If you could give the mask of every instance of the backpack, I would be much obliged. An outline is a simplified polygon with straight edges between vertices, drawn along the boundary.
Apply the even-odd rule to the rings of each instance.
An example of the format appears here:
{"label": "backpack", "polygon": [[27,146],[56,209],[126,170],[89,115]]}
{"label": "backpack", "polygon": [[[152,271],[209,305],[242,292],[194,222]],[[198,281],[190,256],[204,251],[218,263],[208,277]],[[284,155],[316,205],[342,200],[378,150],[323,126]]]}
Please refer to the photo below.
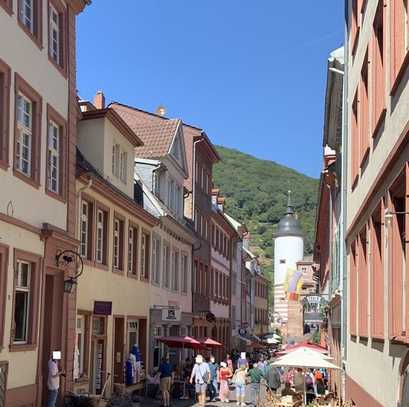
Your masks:
{"label": "backpack", "polygon": [[307,374],[305,378],[305,382],[307,387],[309,387],[313,386],[313,380],[310,374]]}

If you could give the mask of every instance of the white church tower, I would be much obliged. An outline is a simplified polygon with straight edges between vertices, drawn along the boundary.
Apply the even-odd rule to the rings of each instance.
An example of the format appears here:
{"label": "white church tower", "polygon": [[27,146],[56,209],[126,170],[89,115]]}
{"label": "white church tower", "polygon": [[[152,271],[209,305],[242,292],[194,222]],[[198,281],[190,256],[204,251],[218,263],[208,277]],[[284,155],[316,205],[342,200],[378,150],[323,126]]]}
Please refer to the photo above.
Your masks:
{"label": "white church tower", "polygon": [[275,241],[274,248],[274,311],[276,322],[286,324],[288,320],[288,303],[285,289],[285,285],[288,274],[295,270],[298,262],[303,260],[304,252],[304,239],[300,224],[291,202],[291,191],[289,191],[287,209],[285,214],[278,224],[276,232],[274,236]]}

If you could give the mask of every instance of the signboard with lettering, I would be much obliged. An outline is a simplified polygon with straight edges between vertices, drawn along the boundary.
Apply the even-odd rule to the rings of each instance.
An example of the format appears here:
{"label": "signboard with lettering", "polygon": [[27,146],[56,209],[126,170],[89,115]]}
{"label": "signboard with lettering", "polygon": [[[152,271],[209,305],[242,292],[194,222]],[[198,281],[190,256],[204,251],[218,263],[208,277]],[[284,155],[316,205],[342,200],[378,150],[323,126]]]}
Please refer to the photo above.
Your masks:
{"label": "signboard with lettering", "polygon": [[324,308],[328,303],[326,299],[322,296],[318,295],[310,295],[303,298],[304,314],[304,324],[320,324],[325,320]]}
{"label": "signboard with lettering", "polygon": [[108,301],[94,301],[94,308],[93,313],[96,315],[112,315],[112,302]]}
{"label": "signboard with lettering", "polygon": [[181,311],[180,309],[172,308],[165,308],[167,309],[162,309],[162,321],[166,322],[170,322],[174,321],[177,322],[181,320]]}

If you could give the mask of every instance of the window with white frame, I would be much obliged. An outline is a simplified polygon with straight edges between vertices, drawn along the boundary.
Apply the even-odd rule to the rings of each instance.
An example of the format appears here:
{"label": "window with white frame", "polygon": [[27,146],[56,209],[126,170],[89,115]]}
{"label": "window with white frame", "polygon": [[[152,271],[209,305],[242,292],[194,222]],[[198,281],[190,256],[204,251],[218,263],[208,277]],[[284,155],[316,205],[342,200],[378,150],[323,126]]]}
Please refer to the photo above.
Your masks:
{"label": "window with white frame", "polygon": [[36,0],[19,0],[19,19],[22,24],[32,33],[34,32],[34,1]]}
{"label": "window with white frame", "polygon": [[153,278],[153,282],[157,284],[160,284],[160,271],[161,249],[160,245],[161,245],[159,237],[154,236],[152,242],[152,266]]}
{"label": "window with white frame", "polygon": [[16,152],[16,169],[27,176],[31,177],[32,173],[32,161],[33,127],[33,102],[21,93],[17,94],[17,129]]}
{"label": "window with white frame", "polygon": [[179,265],[179,253],[177,250],[173,250],[172,257],[172,290],[175,291],[179,291],[179,272],[180,274]]}
{"label": "window with white frame", "polygon": [[141,264],[140,268],[141,274],[141,278],[144,279],[148,280],[149,279],[149,275],[150,253],[150,236],[148,232],[143,231],[141,234]]}
{"label": "window with white frame", "polygon": [[135,226],[130,226],[128,230],[128,273],[135,275],[137,275],[137,248],[138,234],[138,230]]}
{"label": "window with white frame", "polygon": [[163,247],[163,287],[169,289],[170,287],[170,248],[168,244],[164,244]]}
{"label": "window with white frame", "polygon": [[54,122],[50,120],[48,130],[48,161],[47,165],[48,183],[48,189],[56,194],[60,193],[60,133],[60,127]]}
{"label": "window with white frame", "polygon": [[103,210],[99,209],[97,211],[96,234],[96,261],[101,264],[105,262],[105,214]]}
{"label": "window with white frame", "polygon": [[120,179],[125,185],[127,182],[127,170],[128,156],[127,152],[123,151],[121,151],[120,154]]}
{"label": "window with white frame", "polygon": [[89,202],[85,200],[82,200],[81,205],[80,231],[80,253],[83,258],[87,259],[91,259],[91,247],[92,243],[91,234],[92,210],[93,205]]}
{"label": "window with white frame", "polygon": [[188,257],[186,254],[182,254],[182,268],[181,285],[181,289],[183,293],[187,293],[188,291]]}
{"label": "window with white frame", "polygon": [[120,223],[119,219],[114,219],[114,224],[113,245],[113,264],[115,269],[119,269],[120,267]]}
{"label": "window with white frame", "polygon": [[17,261],[17,266],[15,280],[16,281],[15,286],[14,313],[14,330],[13,343],[28,343],[28,331],[30,307],[31,263],[23,261]]}
{"label": "window with white frame", "polygon": [[56,64],[60,64],[60,56],[61,44],[60,31],[61,33],[60,26],[60,18],[59,14],[55,8],[52,4],[50,4],[49,11],[49,54],[52,59]]}
{"label": "window with white frame", "polygon": [[130,353],[134,345],[139,345],[139,340],[138,329],[139,323],[138,325],[138,320],[129,320],[128,323],[128,331],[127,335],[128,341],[128,348]]}
{"label": "window with white frame", "polygon": [[120,159],[120,145],[115,143],[114,142],[112,149],[112,174],[117,178],[119,177]]}

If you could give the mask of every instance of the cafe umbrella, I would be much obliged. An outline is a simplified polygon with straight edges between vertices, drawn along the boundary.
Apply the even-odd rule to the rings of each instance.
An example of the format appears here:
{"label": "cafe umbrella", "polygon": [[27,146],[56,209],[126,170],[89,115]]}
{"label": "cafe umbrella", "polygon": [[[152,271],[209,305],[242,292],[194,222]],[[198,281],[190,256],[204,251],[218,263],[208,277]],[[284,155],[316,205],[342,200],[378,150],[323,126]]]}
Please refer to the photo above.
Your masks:
{"label": "cafe umbrella", "polygon": [[[336,369],[340,369],[339,367],[332,363],[322,355],[317,352],[312,351],[307,349],[299,349],[283,356],[276,360],[272,365],[274,366],[285,367],[302,368],[305,375],[305,369],[313,368]],[[306,396],[305,377],[304,380],[304,403],[306,403]]]}

